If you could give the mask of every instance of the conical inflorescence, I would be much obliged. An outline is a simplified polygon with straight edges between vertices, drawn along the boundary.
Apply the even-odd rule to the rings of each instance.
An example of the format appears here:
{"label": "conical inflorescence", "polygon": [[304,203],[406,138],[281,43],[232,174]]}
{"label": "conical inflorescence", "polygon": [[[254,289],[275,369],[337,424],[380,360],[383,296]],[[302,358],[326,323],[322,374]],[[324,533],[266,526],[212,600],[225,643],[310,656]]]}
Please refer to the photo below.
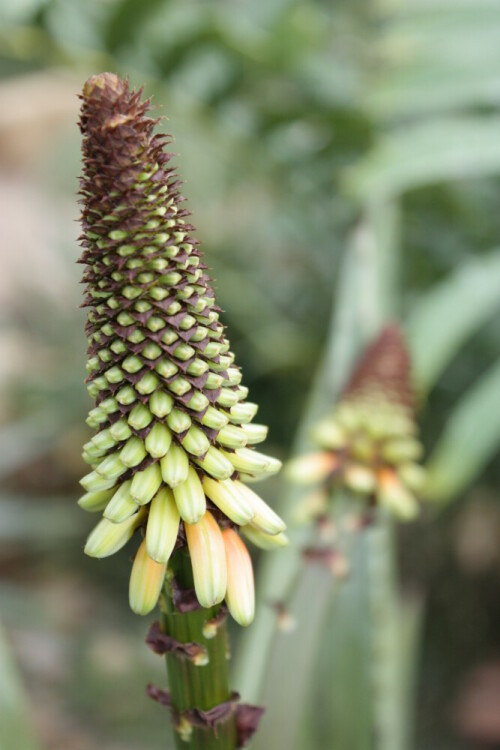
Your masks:
{"label": "conical inflorescence", "polygon": [[366,499],[367,505],[383,507],[401,519],[409,520],[418,513],[417,494],[422,488],[426,473],[418,463],[423,451],[417,433],[409,357],[402,334],[397,325],[387,325],[366,352],[355,369],[332,415],[316,425],[313,431],[313,439],[319,450],[291,460],[287,468],[288,476],[294,482],[317,486],[302,502],[297,515],[303,520],[323,517],[327,511],[333,487],[344,487]]}
{"label": "conical inflorescence", "polygon": [[88,537],[85,552],[99,558],[113,554],[126,544],[138,528],[144,533],[131,572],[130,601],[133,610],[144,615],[156,605],[165,576],[167,563],[175,548],[189,547],[196,593],[200,605],[209,607],[225,599],[234,618],[245,625],[253,618],[253,583],[251,561],[240,533],[265,549],[285,545],[284,523],[247,484],[277,472],[281,463],[253,448],[267,437],[267,427],[252,422],[258,405],[247,401],[248,389],[244,387],[220,319],[209,276],[179,191],[180,183],[165,146],[170,137],[153,133],[158,120],[149,117],[150,104],[115,75],[107,73],[90,78],[83,88],[80,126],[83,136],[83,177],[81,182],[84,280],[86,291],[88,354],[88,391],[96,404],[86,421],[97,433],[84,447],[84,459],[92,469],[80,482],[87,492],[78,502],[87,511],[103,511],[103,518]]}

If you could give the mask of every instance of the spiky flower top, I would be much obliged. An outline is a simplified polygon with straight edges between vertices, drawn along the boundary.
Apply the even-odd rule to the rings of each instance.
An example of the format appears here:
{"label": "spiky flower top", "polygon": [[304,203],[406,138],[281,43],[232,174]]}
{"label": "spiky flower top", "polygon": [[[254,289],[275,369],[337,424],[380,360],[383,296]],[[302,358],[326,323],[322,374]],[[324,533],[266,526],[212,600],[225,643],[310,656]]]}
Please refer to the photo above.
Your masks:
{"label": "spiky flower top", "polygon": [[418,462],[423,449],[418,439],[410,374],[410,359],[401,333],[397,325],[388,325],[378,338],[367,350],[352,374],[351,378],[332,415],[315,426],[312,437],[320,450],[292,460],[287,468],[289,479],[304,484],[317,484],[316,489],[304,498],[298,510],[298,519],[322,518],[328,510],[328,500],[334,487],[344,487],[365,498],[368,506],[379,506],[385,508],[397,517],[408,520],[414,517],[418,511],[416,495],[423,485],[424,473]]}
{"label": "spiky flower top", "polygon": [[145,614],[155,606],[164,580],[168,560],[176,547],[189,547],[198,602],[207,608],[225,599],[234,618],[245,625],[253,618],[253,582],[250,558],[239,532],[264,548],[285,544],[284,523],[247,484],[279,470],[280,462],[255,450],[253,446],[266,438],[267,427],[252,422],[258,407],[249,401],[220,319],[211,282],[179,191],[180,181],[170,163],[173,155],[163,150],[170,137],[153,133],[157,121],[149,116],[150,104],[112,73],[91,77],[83,88],[80,126],[83,136],[83,177],[81,181],[84,278],[86,292],[88,352],[88,391],[96,403],[86,422],[97,432],[84,447],[83,459],[93,468],[80,482],[87,492],[78,502],[87,511],[104,511],[102,519],[88,537],[85,553],[98,558],[114,554],[140,529],[145,533],[131,570],[130,603],[135,612]]}

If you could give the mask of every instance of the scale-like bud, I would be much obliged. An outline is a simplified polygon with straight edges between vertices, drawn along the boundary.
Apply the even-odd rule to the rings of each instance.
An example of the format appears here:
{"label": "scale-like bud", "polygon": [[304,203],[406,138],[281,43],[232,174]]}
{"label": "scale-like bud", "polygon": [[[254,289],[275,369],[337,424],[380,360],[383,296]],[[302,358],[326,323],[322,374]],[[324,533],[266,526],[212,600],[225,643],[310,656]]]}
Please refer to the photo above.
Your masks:
{"label": "scale-like bud", "polygon": [[[113,73],[92,76],[83,88],[80,126],[83,135],[82,236],[88,346],[87,387],[95,403],[87,421],[97,432],[84,448],[83,457],[92,470],[80,482],[87,492],[78,503],[88,511],[104,511],[105,517],[90,535],[85,551],[97,557],[108,555],[122,547],[138,527],[145,529],[145,539],[135,559],[129,596],[134,611],[149,612],[159,595],[164,568],[174,548],[189,544],[199,602],[206,607],[226,596],[226,563],[221,531],[240,524],[270,547],[284,544],[283,523],[260,498],[241,484],[273,474],[280,468],[280,462],[252,448],[266,438],[267,427],[251,424],[258,406],[246,400],[249,390],[243,386],[215,302],[212,284],[179,190],[180,182],[164,147],[171,137],[153,133],[158,120],[149,117],[150,104]],[[235,577],[230,571],[231,601],[237,601]],[[240,621],[250,620],[248,606]],[[276,544],[265,541],[276,535]]]}
{"label": "scale-like bud", "polygon": [[325,500],[334,486],[343,486],[365,499],[368,504],[377,504],[405,521],[413,518],[418,513],[418,504],[415,496],[425,479],[425,473],[418,463],[423,449],[418,439],[410,377],[409,357],[400,329],[395,325],[388,325],[368,349],[355,370],[333,414],[316,425],[313,430],[313,438],[319,450],[299,457],[288,464],[287,473],[290,480],[302,484],[318,485],[318,489],[304,498],[297,512],[297,519],[325,518]]}

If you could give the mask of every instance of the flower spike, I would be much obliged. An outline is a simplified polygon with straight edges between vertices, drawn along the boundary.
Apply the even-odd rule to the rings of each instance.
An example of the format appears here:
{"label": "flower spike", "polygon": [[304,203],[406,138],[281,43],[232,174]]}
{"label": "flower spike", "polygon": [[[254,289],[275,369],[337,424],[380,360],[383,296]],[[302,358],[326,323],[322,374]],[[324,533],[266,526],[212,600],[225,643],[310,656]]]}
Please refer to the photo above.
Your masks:
{"label": "flower spike", "polygon": [[86,422],[96,431],[82,452],[90,472],[80,481],[86,492],[78,503],[86,510],[105,514],[88,539],[86,553],[98,557],[110,555],[125,545],[138,528],[146,534],[134,561],[130,583],[130,606],[142,615],[155,606],[171,556],[181,548],[189,547],[198,603],[207,608],[220,601],[227,595],[229,607],[238,621],[247,625],[253,617],[253,582],[248,555],[235,527],[241,526],[260,546],[275,547],[285,544],[284,523],[244,482],[265,478],[280,469],[280,462],[253,448],[267,437],[267,427],[252,423],[259,407],[250,401],[220,319],[211,280],[179,189],[180,183],[165,146],[172,138],[153,132],[158,121],[150,117],[150,103],[111,72],[93,76],[83,86],[80,126],[83,137],[83,176],[81,182],[83,264],[88,345],[87,388],[95,403]]}

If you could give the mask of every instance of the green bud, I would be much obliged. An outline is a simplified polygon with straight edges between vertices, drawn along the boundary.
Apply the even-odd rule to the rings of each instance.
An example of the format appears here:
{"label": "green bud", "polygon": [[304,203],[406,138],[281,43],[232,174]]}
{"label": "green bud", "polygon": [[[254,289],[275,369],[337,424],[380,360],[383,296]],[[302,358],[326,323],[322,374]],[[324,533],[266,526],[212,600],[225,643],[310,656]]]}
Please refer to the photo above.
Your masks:
{"label": "green bud", "polygon": [[176,504],[182,519],[188,523],[195,524],[199,522],[205,513],[206,507],[205,493],[202,485],[197,473],[193,467],[189,467],[187,479],[173,488],[173,492]]}
{"label": "green bud", "polygon": [[162,478],[159,463],[153,463],[145,469],[134,474],[130,491],[133,498],[139,505],[144,505],[148,503],[156,493],[160,487]]}
{"label": "green bud", "polygon": [[89,512],[97,512],[103,510],[114,493],[114,489],[109,489],[93,492],[88,492],[81,497],[78,501],[78,505],[83,509]]}
{"label": "green bud", "polygon": [[159,380],[157,376],[151,372],[147,372],[136,385],[135,388],[140,394],[145,395],[153,393],[159,385]]}
{"label": "green bud", "polygon": [[188,402],[186,406],[194,411],[199,412],[208,407],[209,403],[208,398],[204,394],[199,391],[195,391]]}
{"label": "green bud", "polygon": [[112,437],[118,442],[128,439],[132,434],[130,427],[124,419],[119,420],[109,427],[109,431]]}
{"label": "green bud", "polygon": [[121,485],[110,500],[105,509],[104,513],[104,517],[115,523],[121,523],[137,512],[138,506],[131,496],[130,492],[132,481],[128,480]]}
{"label": "green bud", "polygon": [[334,450],[342,448],[345,446],[347,437],[346,432],[339,424],[332,419],[328,419],[320,422],[312,429],[312,439],[319,445],[324,448]]}
{"label": "green bud", "polygon": [[254,514],[251,520],[252,526],[265,533],[272,535],[278,534],[286,529],[286,525],[282,519],[251,489],[246,485],[238,480],[233,483],[240,494],[253,509]]}
{"label": "green bud", "polygon": [[84,552],[91,557],[102,558],[110,556],[120,550],[130,539],[136,529],[143,521],[145,517],[145,513],[144,509],[140,509],[140,511],[121,523],[114,523],[105,518],[101,520],[89,535]]}
{"label": "green bud", "polygon": [[147,451],[153,458],[161,458],[166,455],[170,447],[172,439],[172,434],[166,425],[156,422],[146,438],[145,445]]}
{"label": "green bud", "polygon": [[219,431],[217,438],[217,442],[226,447],[233,448],[244,447],[247,443],[247,437],[242,428],[229,424],[228,424]]}
{"label": "green bud", "polygon": [[149,401],[149,407],[152,413],[157,417],[161,419],[168,415],[172,409],[173,405],[173,399],[171,395],[161,390],[157,390],[151,397]]}
{"label": "green bud", "polygon": [[217,399],[217,403],[223,407],[228,408],[233,406],[238,403],[238,394],[236,390],[232,390],[228,388],[222,388],[218,398]]}
{"label": "green bud", "polygon": [[343,477],[345,486],[354,491],[363,494],[371,494],[375,489],[376,483],[376,479],[374,471],[367,467],[357,464],[350,463],[345,467]]}
{"label": "green bud", "polygon": [[143,429],[149,425],[153,417],[150,411],[145,405],[138,403],[133,408],[130,412],[128,419],[129,425],[133,428],[137,430]]}
{"label": "green bud", "polygon": [[252,445],[257,444],[262,442],[266,439],[268,432],[268,428],[266,425],[254,424],[244,424],[240,426],[246,436],[247,444]]}
{"label": "green bud", "polygon": [[289,542],[288,537],[283,533],[272,535],[267,534],[249,525],[240,528],[241,533],[256,546],[264,550],[272,550],[276,548],[288,546]]}
{"label": "green bud", "polygon": [[154,560],[161,563],[167,563],[176,543],[179,527],[180,517],[173,493],[169,488],[162,487],[151,502],[148,519],[146,535],[146,543],[148,555]]}
{"label": "green bud", "polygon": [[132,468],[140,464],[146,456],[146,450],[143,441],[139,438],[134,436],[129,439],[120,452],[120,459],[125,466]]}
{"label": "green bud", "polygon": [[107,479],[116,479],[122,475],[127,469],[120,459],[119,453],[115,453],[106,457],[98,466],[96,470],[98,474]]}
{"label": "green bud", "polygon": [[167,419],[167,423],[171,430],[176,433],[181,433],[189,429],[191,425],[191,419],[187,413],[180,410],[181,409],[174,408],[168,415]]}
{"label": "green bud", "polygon": [[252,449],[246,448],[240,448],[231,453],[225,453],[226,457],[230,460],[236,470],[251,474],[269,474],[277,472],[281,467],[281,462],[276,459],[267,456]]}
{"label": "green bud", "polygon": [[105,429],[96,434],[91,440],[92,445],[100,451],[106,451],[115,446],[115,441],[111,433],[110,429]]}
{"label": "green bud", "polygon": [[209,365],[204,361],[197,358],[191,363],[189,365],[187,369],[187,373],[195,377],[199,377],[205,373],[209,369]]}
{"label": "green bud", "polygon": [[191,390],[191,383],[184,378],[179,376],[168,385],[169,390],[177,396],[181,396],[185,394]]}
{"label": "green bud", "polygon": [[198,427],[192,425],[182,440],[182,445],[187,452],[195,456],[200,457],[207,453],[210,446],[210,443],[205,433]]}
{"label": "green bud", "polygon": [[100,476],[95,470],[80,479],[80,483],[87,492],[94,492],[106,490],[111,488],[115,485],[116,481],[114,478],[110,479]]}
{"label": "green bud", "polygon": [[237,488],[231,479],[221,480],[216,480],[209,477],[204,477],[203,488],[207,496],[230,520],[239,525],[245,525],[253,518],[254,514],[253,506],[243,495]]}
{"label": "green bud", "polygon": [[258,406],[256,404],[249,402],[245,402],[243,403],[238,403],[231,407],[229,411],[229,418],[232,423],[243,424],[250,422],[255,416],[258,410]]}
{"label": "green bud", "polygon": [[219,450],[213,446],[211,446],[203,459],[195,459],[195,463],[199,466],[209,475],[217,479],[223,480],[231,477],[234,472],[234,467],[230,460]]}
{"label": "green bud", "polygon": [[124,406],[129,405],[135,402],[137,398],[137,396],[133,388],[129,385],[122,387],[116,394],[116,399],[120,404]]}
{"label": "green bud", "polygon": [[175,443],[172,443],[168,452],[160,461],[161,472],[163,480],[169,487],[173,488],[186,480],[188,476],[189,462],[188,456],[183,448]]}
{"label": "green bud", "polygon": [[219,430],[229,423],[229,419],[225,414],[211,406],[210,405],[200,421],[205,426],[211,429]]}
{"label": "green bud", "polygon": [[398,439],[394,439],[384,444],[382,448],[382,455],[385,460],[394,464],[411,461],[415,461],[421,458],[423,449],[422,446],[418,440],[409,438],[402,438]]}

